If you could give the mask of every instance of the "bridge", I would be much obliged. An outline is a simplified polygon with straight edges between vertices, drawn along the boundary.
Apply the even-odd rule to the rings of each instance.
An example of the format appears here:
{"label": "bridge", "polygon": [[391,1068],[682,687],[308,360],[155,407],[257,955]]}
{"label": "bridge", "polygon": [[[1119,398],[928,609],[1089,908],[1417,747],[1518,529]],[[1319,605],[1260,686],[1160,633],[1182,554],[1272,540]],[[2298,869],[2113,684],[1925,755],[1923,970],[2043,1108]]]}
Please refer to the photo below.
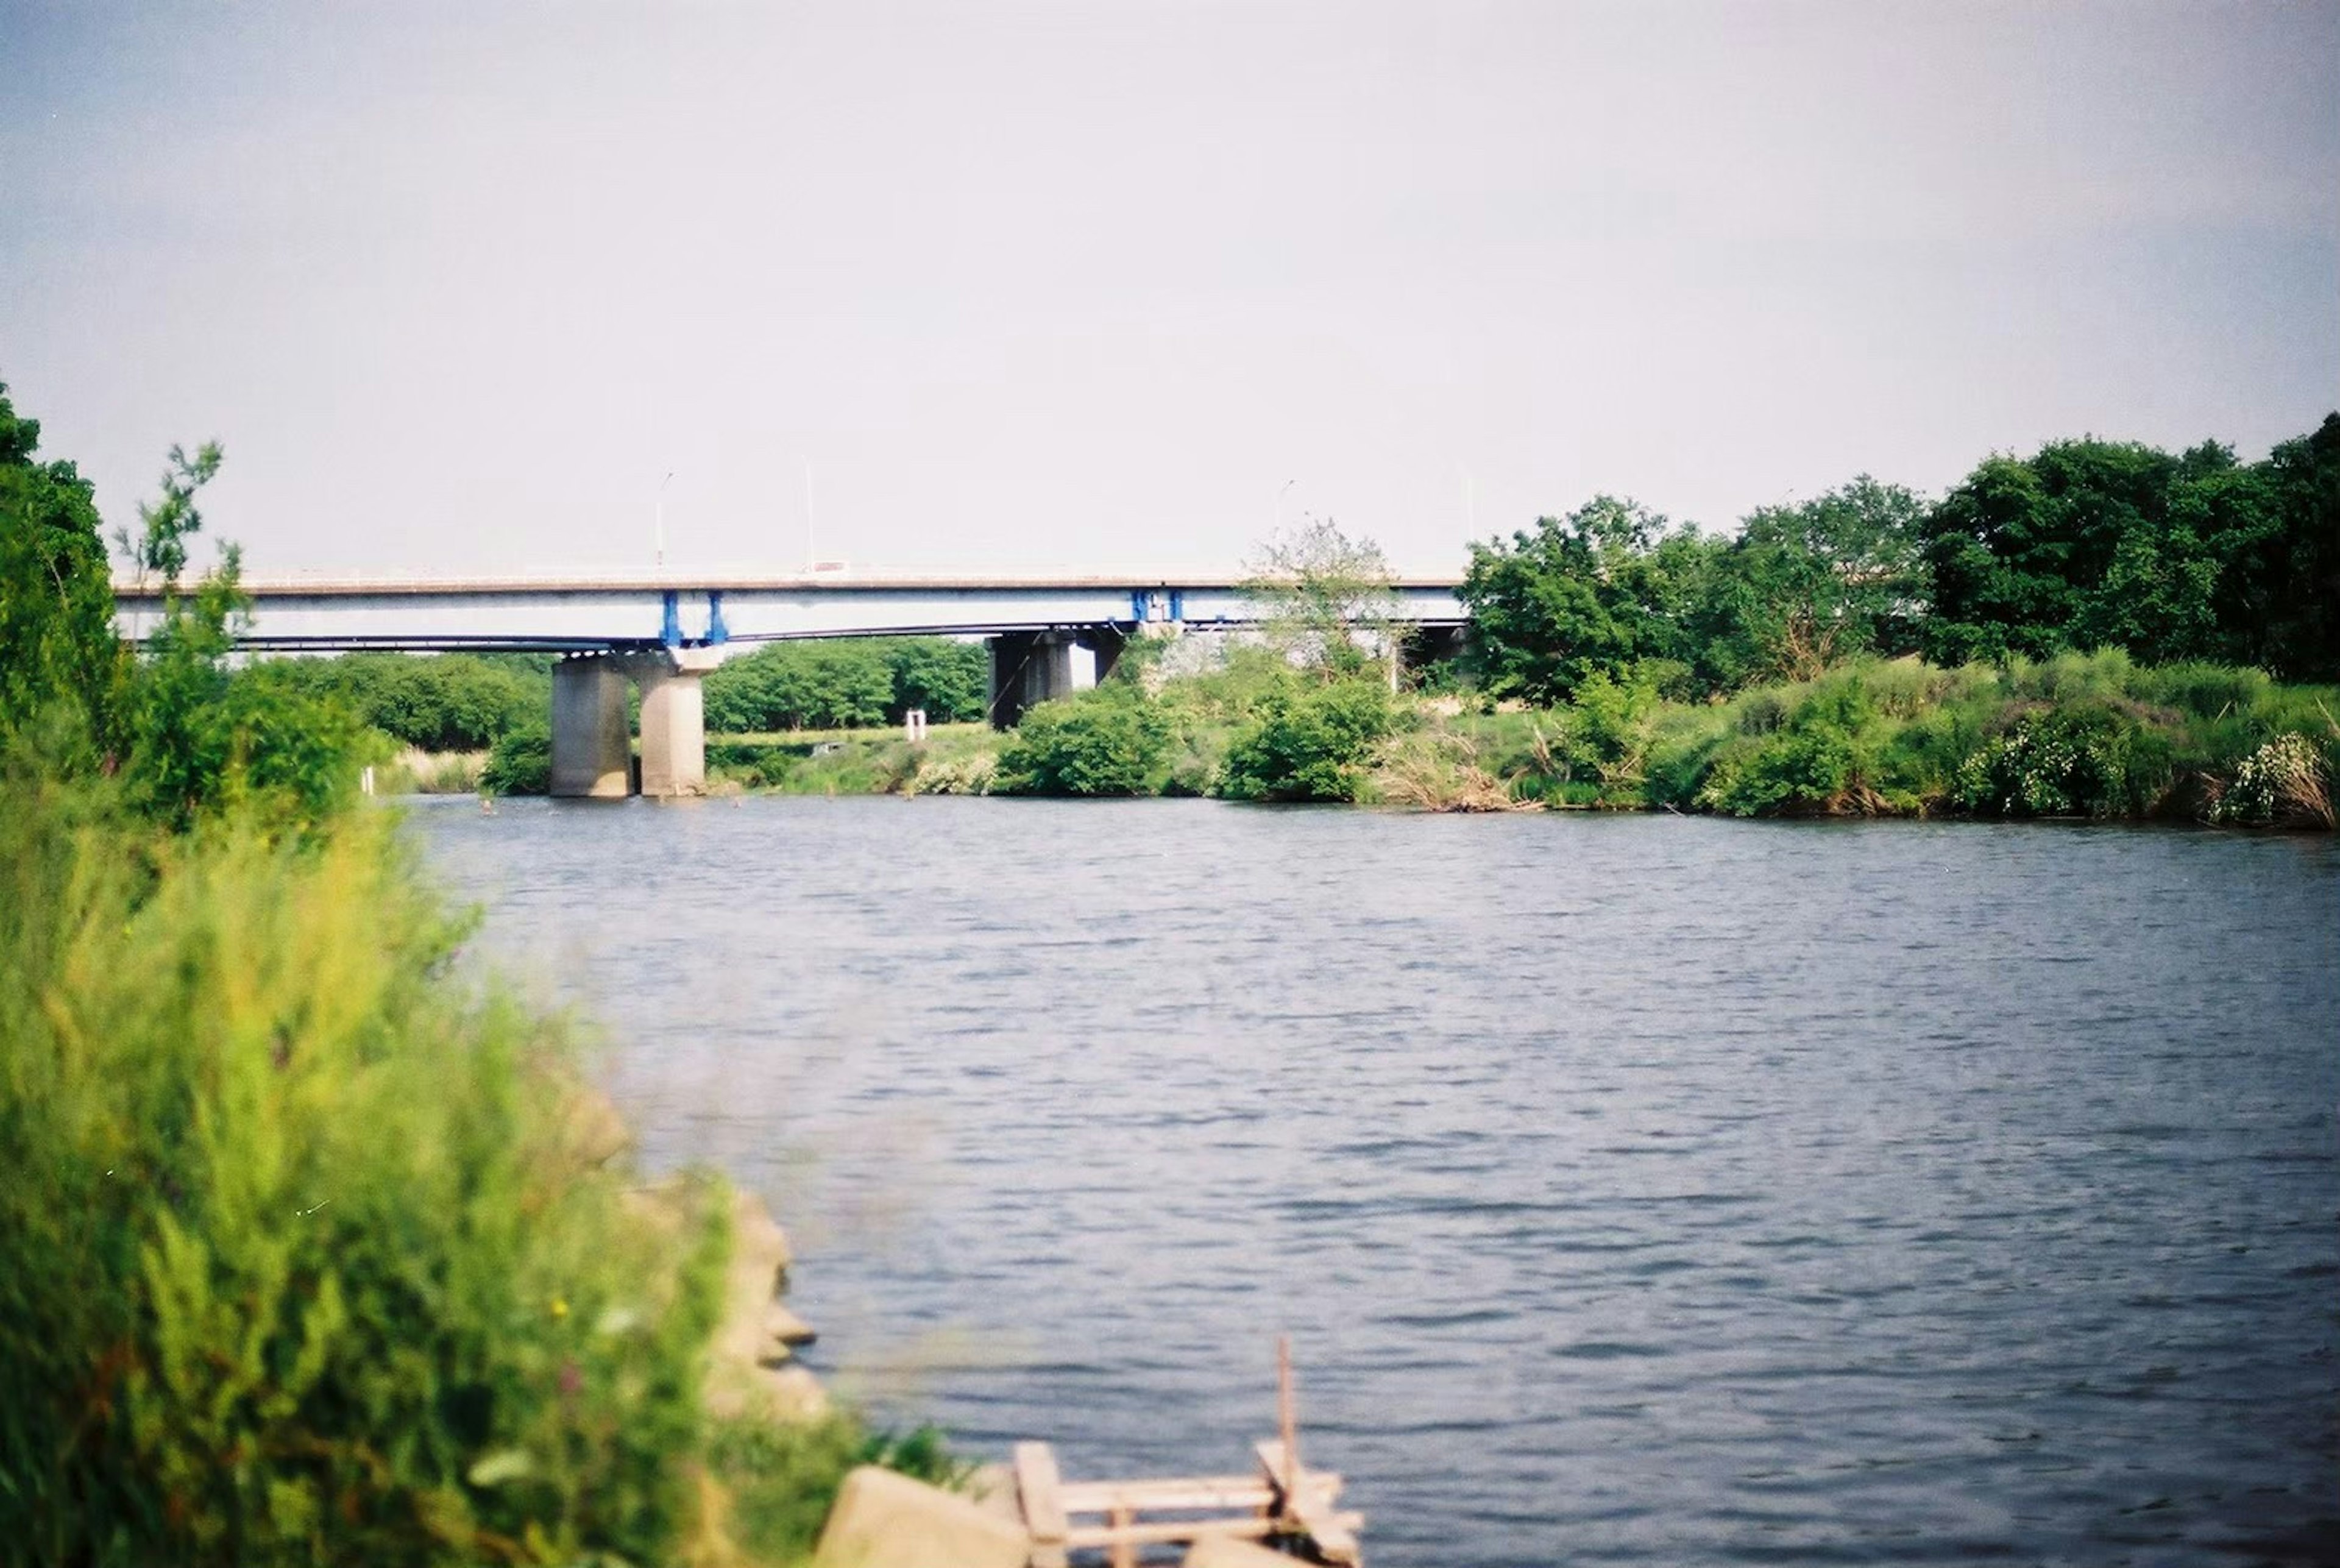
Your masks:
{"label": "bridge", "polygon": [[[740,648],[774,640],[917,633],[984,638],[990,650],[990,719],[1004,729],[1031,705],[1074,690],[1076,650],[1086,650],[1101,679],[1132,638],[1255,625],[1261,606],[1234,574],[910,575],[821,571],[790,576],[407,579],[256,577],[243,581],[253,610],[238,643],[252,651],[527,651],[553,653],[552,793],[575,797],[696,795],[705,789],[702,677]],[[1394,620],[1450,641],[1464,620],[1455,578],[1403,578],[1391,585]],[[161,590],[152,584],[116,584],[117,612],[125,636],[138,640],[162,610]],[[640,690],[640,769],[634,779],[626,700],[630,685]]]}

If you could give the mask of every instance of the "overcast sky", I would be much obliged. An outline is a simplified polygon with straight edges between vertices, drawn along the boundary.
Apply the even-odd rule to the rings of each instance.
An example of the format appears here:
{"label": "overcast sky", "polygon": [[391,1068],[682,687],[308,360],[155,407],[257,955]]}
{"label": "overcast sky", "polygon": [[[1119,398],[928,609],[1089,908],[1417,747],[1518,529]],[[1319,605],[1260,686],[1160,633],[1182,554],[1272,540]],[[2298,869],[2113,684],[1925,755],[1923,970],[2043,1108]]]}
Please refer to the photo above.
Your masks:
{"label": "overcast sky", "polygon": [[683,566],[794,570],[808,555],[807,462],[818,554],[860,564],[995,568],[1235,562],[1283,516],[1329,515],[1411,567],[1458,568],[1463,543],[1616,491],[1708,527],[1865,471],[1938,491],[1987,452],[2087,432],[2174,445],[2217,436],[2254,457],[2340,404],[2340,5],[1120,3],[778,5],[0,4],[0,379],[122,521],[151,493],[167,444],[218,437],[228,455],[205,514],[259,572],[314,567],[436,572],[647,567],[662,476],[670,560]]}

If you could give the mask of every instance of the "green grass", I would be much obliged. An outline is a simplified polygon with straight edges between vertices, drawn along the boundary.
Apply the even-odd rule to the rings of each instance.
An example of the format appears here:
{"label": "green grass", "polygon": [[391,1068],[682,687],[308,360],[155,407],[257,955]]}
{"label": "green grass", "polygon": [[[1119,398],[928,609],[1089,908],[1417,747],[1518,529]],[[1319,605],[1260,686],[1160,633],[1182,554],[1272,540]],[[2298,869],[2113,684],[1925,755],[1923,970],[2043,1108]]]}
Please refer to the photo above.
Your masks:
{"label": "green grass", "polygon": [[[1562,808],[1698,811],[1740,815],[1903,815],[2067,816],[2324,824],[2340,756],[2340,688],[2278,685],[2260,671],[2203,664],[2142,668],[2117,650],[1952,670],[1909,660],[1852,661],[1812,680],[1760,687],[1705,703],[1665,700],[1655,683],[1596,681],[1562,708],[1491,710],[1452,696],[1400,700],[1380,768],[1357,782],[1359,799],[1428,802],[1447,792],[1487,798],[1490,780],[1512,799]],[[939,728],[917,749],[890,729],[722,738],[709,744],[715,771],[754,788],[803,794],[981,792],[1007,739],[978,724]],[[1148,771],[1142,793],[1197,796],[1223,788],[1230,748],[1252,729],[1280,677],[1254,660],[1207,675],[1166,681],[1146,701],[1168,729],[1168,745]],[[2238,779],[2250,781],[2252,807],[2227,796]]]}
{"label": "green grass", "polygon": [[897,727],[709,737],[707,754],[710,777],[767,792],[798,795],[912,793],[925,773],[926,787],[932,788],[947,769],[964,770],[996,758],[1007,739],[984,723],[933,726],[923,743],[913,747]]}
{"label": "green grass", "polygon": [[363,813],[300,847],[229,817],[190,837],[164,837],[109,813],[90,792],[17,784],[0,837],[0,1537],[33,1563],[570,1561],[597,1552],[656,1562],[687,1527],[693,1504],[683,1471],[699,1442],[699,1367],[718,1305],[729,1210],[710,1179],[677,1225],[646,1221],[625,1198],[633,1174],[577,1146],[575,1057],[567,1029],[499,989],[454,981],[447,963],[465,930],[415,874],[387,816]]}

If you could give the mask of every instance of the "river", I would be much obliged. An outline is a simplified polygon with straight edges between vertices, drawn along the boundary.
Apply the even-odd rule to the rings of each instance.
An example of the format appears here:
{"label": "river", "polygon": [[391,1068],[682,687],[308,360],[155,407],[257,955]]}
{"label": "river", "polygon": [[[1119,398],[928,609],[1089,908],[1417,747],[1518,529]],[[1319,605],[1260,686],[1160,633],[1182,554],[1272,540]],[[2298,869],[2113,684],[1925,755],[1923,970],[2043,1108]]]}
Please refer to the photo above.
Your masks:
{"label": "river", "polygon": [[1668,817],[1445,817],[1167,802],[757,798],[734,804],[414,803],[411,824],[449,888],[486,906],[488,947],[607,1026],[607,1075],[655,1164],[709,1160],[771,1197],[798,1245],[794,1305],[823,1332],[813,1365],[894,1420],[936,1418],[978,1457],[1046,1436],[1073,1477],[1241,1470],[1274,1424],[1274,1336],[1293,1334],[1307,1460],[1343,1472],[1380,1568],[1581,1563],[1959,1562],[2216,1563],[2335,1561],[2340,1522],[2340,860],[2333,839],[2057,825],[1756,824]]}

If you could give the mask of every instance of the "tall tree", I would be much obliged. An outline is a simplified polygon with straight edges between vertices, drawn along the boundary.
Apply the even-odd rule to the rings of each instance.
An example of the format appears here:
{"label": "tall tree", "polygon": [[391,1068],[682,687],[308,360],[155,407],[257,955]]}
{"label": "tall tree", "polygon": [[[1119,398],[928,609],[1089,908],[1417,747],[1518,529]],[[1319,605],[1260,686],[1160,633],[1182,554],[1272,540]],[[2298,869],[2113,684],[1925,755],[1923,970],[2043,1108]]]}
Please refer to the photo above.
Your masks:
{"label": "tall tree", "polygon": [[1380,546],[1371,540],[1348,536],[1332,519],[1312,519],[1265,541],[1246,565],[1245,592],[1260,606],[1261,620],[1271,640],[1299,665],[1329,680],[1359,676],[1383,659],[1392,657],[1396,644],[1394,576]]}
{"label": "tall tree", "polygon": [[1934,602],[1926,649],[1938,662],[2049,653],[2064,648],[2121,647],[2147,663],[2209,658],[2255,664],[2292,678],[2340,675],[2331,605],[2340,593],[2340,416],[2330,417],[2315,434],[2282,444],[2265,463],[2240,465],[2229,447],[2207,442],[2176,456],[2140,444],[2084,441],[2050,443],[2030,458],[1991,457],[1929,513],[1922,532]]}
{"label": "tall tree", "polygon": [[1913,650],[1926,588],[1919,540],[1925,507],[1912,491],[1863,475],[1833,491],[1800,504],[1761,508],[1746,518],[1740,535],[1716,560],[1710,582],[1701,663],[1717,684],[1732,687],[1752,679],[1809,680],[1844,659],[1865,652],[1897,654]]}
{"label": "tall tree", "polygon": [[[2133,598],[2138,581],[2170,582],[2172,596],[2196,580],[2165,559],[2168,497],[2178,461],[2149,446],[2090,440],[2050,443],[2029,460],[1998,455],[1987,460],[1929,513],[1922,531],[1934,601],[1927,650],[1938,662],[2043,655],[2074,645],[2127,644],[2139,630]],[[2166,601],[2156,611],[2165,619],[2191,621],[2184,606]]]}
{"label": "tall tree", "polygon": [[18,415],[0,384],[0,735],[17,729],[59,701],[71,705],[101,739],[111,728],[123,674],[123,658],[114,628],[114,604],[107,559],[90,484],[69,461],[38,461],[39,422]]}
{"label": "tall tree", "polygon": [[1688,660],[1696,651],[1690,629],[1713,547],[1690,528],[1673,529],[1663,517],[1629,500],[1602,494],[1562,519],[1543,517],[1532,530],[1472,545],[1461,596],[1469,612],[1471,656],[1490,692],[1542,702],[1563,701],[1595,673],[1621,675],[1641,660]]}
{"label": "tall tree", "polygon": [[2236,628],[2246,651],[2239,656],[2294,680],[2340,681],[2340,412],[2334,412],[2313,433],[2279,444],[2262,468],[2276,524],[2242,553],[2222,599],[2221,618]]}

